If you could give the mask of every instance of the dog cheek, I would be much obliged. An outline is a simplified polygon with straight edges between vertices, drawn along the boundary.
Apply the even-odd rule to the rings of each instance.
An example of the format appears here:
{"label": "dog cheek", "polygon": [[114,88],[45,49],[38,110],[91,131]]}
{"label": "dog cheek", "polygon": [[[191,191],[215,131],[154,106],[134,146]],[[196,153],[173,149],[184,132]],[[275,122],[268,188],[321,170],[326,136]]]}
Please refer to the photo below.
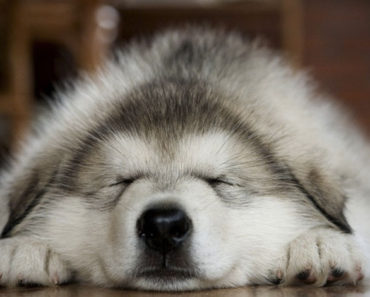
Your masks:
{"label": "dog cheek", "polygon": [[191,244],[190,253],[197,267],[208,280],[214,280],[224,277],[232,267],[234,263],[235,248],[233,241],[231,229],[228,209],[217,207],[212,207],[212,209],[208,209],[207,211],[193,216],[194,231]]}

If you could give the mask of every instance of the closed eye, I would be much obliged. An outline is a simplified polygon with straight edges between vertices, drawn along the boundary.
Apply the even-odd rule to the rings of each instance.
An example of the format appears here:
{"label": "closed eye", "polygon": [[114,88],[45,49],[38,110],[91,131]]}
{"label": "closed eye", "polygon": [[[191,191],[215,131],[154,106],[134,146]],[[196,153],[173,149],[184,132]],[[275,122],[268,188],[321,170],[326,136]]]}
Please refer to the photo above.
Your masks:
{"label": "closed eye", "polygon": [[127,186],[133,183],[138,178],[123,178],[125,179],[120,179],[116,182],[109,185],[111,187],[119,185],[123,185]]}
{"label": "closed eye", "polygon": [[192,173],[192,176],[198,179],[200,179],[204,181],[213,187],[224,184],[225,185],[234,186],[235,184],[227,179],[226,176],[222,175],[216,177],[212,177],[202,174],[196,173]]}
{"label": "closed eye", "polygon": [[208,184],[212,186],[216,186],[222,184],[224,184],[232,186],[234,185],[233,183],[229,181],[222,177],[218,177],[216,178],[205,178],[205,180]]}

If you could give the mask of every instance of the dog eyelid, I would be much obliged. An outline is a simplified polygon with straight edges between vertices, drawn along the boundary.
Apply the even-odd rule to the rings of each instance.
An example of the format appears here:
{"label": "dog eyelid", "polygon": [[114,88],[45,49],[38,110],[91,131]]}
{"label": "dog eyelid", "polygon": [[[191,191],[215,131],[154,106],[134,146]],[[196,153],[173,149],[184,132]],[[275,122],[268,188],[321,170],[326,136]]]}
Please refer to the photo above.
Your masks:
{"label": "dog eyelid", "polygon": [[226,180],[222,177],[218,177],[214,178],[205,178],[205,181],[212,186],[214,186],[220,184],[224,184],[232,186],[235,185],[231,182]]}
{"label": "dog eyelid", "polygon": [[109,185],[111,187],[119,185],[123,185],[122,184],[127,186],[131,184],[135,181],[136,181],[137,178],[123,178],[125,179],[121,179],[116,182]]}
{"label": "dog eyelid", "polygon": [[211,177],[204,174],[192,174],[195,178],[203,180],[211,186],[216,186],[220,184],[225,184],[230,186],[234,186],[235,184],[227,179],[226,176],[222,175],[214,177]]}

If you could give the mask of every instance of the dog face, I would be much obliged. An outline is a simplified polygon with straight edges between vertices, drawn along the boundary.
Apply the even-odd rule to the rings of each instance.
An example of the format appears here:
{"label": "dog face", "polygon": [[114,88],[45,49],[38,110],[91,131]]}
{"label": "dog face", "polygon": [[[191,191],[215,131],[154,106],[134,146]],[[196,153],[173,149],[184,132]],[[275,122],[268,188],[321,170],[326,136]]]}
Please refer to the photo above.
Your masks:
{"label": "dog face", "polygon": [[[303,209],[299,202],[292,202],[276,195],[272,196],[248,185],[248,180],[269,178],[266,166],[255,153],[235,137],[221,131],[214,131],[198,135],[186,135],[167,148],[171,153],[163,155],[163,145],[154,139],[150,140],[126,135],[115,135],[113,140],[103,144],[98,153],[87,163],[94,164],[92,171],[98,170],[99,175],[88,176],[89,167],[85,168],[83,179],[98,181],[100,175],[105,178],[109,175],[105,172],[108,168],[110,173],[123,179],[118,181],[103,181],[94,197],[103,202],[109,195],[115,200],[101,204],[102,209],[110,208],[106,224],[102,229],[101,235],[104,243],[100,256],[108,278],[115,285],[123,285],[151,289],[187,289],[245,283],[247,277],[254,275],[259,264],[267,265],[265,256],[276,252],[306,226],[312,226],[300,218],[300,213]],[[96,160],[105,160],[97,167]],[[246,168],[245,164],[255,164]],[[94,209],[99,204],[94,202]]]}
{"label": "dog face", "polygon": [[13,235],[31,232],[48,243],[71,264],[80,279],[104,285],[165,290],[180,290],[232,286],[261,281],[266,277],[266,270],[286,244],[305,230],[321,224],[329,224],[325,212],[313,206],[305,190],[287,164],[274,155],[273,146],[250,127],[242,114],[219,93],[213,93],[204,84],[175,82],[170,81],[142,86],[110,109],[97,125],[70,134],[78,137],[64,139],[63,145],[48,146],[41,159],[35,160],[35,164],[19,191],[23,200],[14,200],[13,215],[4,231]]}
{"label": "dog face", "polygon": [[[255,152],[236,137],[222,131],[210,131],[203,134],[186,135],[171,143],[161,143],[155,138],[151,139],[125,134],[119,134],[98,144],[93,153],[88,155],[74,177],[76,190],[71,199],[80,201],[85,206],[78,206],[64,202],[63,204],[73,205],[74,210],[58,205],[53,216],[62,218],[67,214],[85,212],[83,223],[68,218],[74,224],[57,237],[63,238],[74,228],[76,250],[85,245],[95,251],[85,257],[87,262],[81,264],[87,267],[94,267],[93,259],[99,258],[99,266],[104,267],[104,274],[95,276],[94,281],[116,285],[152,289],[187,289],[245,283],[246,278],[254,276],[258,266],[269,260],[272,253],[278,253],[281,247],[305,227],[311,225],[302,221],[299,214],[305,210],[299,201],[295,202],[267,193],[273,186],[267,166]],[[269,181],[266,189],[253,187],[253,179]],[[72,254],[82,256],[83,252],[75,250]],[[72,259],[76,264],[83,259]]]}

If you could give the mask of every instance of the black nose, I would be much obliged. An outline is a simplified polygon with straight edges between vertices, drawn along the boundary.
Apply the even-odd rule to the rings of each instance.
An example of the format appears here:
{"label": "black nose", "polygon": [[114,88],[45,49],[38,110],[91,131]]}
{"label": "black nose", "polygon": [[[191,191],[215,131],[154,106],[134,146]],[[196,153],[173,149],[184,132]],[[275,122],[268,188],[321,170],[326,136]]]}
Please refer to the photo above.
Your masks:
{"label": "black nose", "polygon": [[137,222],[137,229],[139,237],[144,240],[145,244],[151,249],[158,251],[162,253],[166,253],[180,246],[188,237],[191,231],[191,222],[184,211],[177,208],[169,208],[157,207],[146,210],[140,217]]}

